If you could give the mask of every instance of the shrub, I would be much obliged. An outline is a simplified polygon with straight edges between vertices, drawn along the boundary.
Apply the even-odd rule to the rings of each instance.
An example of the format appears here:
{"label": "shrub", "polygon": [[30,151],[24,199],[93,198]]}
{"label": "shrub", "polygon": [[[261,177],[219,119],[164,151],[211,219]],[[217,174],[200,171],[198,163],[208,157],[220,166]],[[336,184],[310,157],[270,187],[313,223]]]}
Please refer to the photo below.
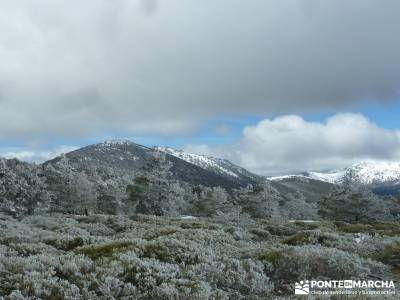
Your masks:
{"label": "shrub", "polygon": [[[97,215],[88,217],[73,217],[85,221],[80,222],[65,216],[37,216],[18,221],[11,218],[0,218],[0,294],[8,299],[122,299],[267,299],[292,294],[293,282],[305,278],[322,279],[353,278],[362,279],[370,275],[381,276],[389,268],[366,257],[373,257],[390,266],[397,266],[400,238],[384,235],[371,236],[367,233],[334,232],[333,225],[319,223],[318,229],[295,223],[277,224],[264,219],[244,224],[231,219],[227,222],[216,223],[215,219],[201,218],[191,221],[165,217],[143,216],[135,221],[126,217]],[[123,229],[118,232],[113,227]],[[337,226],[349,226],[344,223]]]}
{"label": "shrub", "polygon": [[273,267],[269,273],[268,273],[273,280],[279,283],[277,287],[285,289],[294,282],[308,278],[324,280],[328,279],[346,278],[350,279],[352,278],[359,279],[368,278],[368,275],[383,275],[387,270],[384,265],[370,260],[365,260],[356,255],[332,248],[327,248],[319,246],[298,246],[281,250],[279,249],[260,254],[258,258],[271,263]]}
{"label": "shrub", "polygon": [[361,224],[357,223],[359,224],[353,224],[343,225],[338,227],[338,231],[348,233],[367,233],[375,235],[376,234],[384,235],[389,236],[399,236],[400,234],[400,224],[384,223]]}
{"label": "shrub", "polygon": [[132,242],[126,241],[118,241],[110,243],[101,245],[92,245],[84,247],[79,248],[76,252],[87,256],[93,260],[95,260],[103,258],[109,258],[122,252],[133,250],[135,246]]}
{"label": "shrub", "polygon": [[400,268],[400,242],[397,242],[386,246],[383,251],[379,256],[380,260],[397,268]]}

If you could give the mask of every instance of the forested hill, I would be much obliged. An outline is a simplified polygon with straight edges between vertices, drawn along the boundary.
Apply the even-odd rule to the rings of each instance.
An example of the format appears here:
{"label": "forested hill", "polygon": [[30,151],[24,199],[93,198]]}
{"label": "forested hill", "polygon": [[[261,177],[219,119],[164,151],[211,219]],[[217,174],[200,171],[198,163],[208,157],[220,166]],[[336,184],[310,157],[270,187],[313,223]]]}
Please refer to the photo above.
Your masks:
{"label": "forested hill", "polygon": [[[65,154],[39,165],[14,160],[1,159],[0,168],[0,203],[2,211],[29,213],[35,211],[57,211],[61,212],[86,209],[90,211],[114,213],[120,213],[129,211],[132,205],[126,201],[129,196],[128,187],[134,183],[135,178],[142,176],[152,177],[156,176],[165,181],[170,188],[179,188],[180,191],[170,192],[169,198],[172,194],[191,195],[193,188],[208,190],[219,189],[229,192],[260,182],[264,179],[230,163],[231,171],[222,172],[217,160],[211,168],[198,165],[156,148],[150,148],[125,140],[113,140],[88,146]],[[224,165],[222,169],[226,170],[228,162],[220,160]]]}
{"label": "forested hill", "polygon": [[305,176],[291,176],[270,180],[256,175],[225,160],[204,156],[186,153],[168,148],[149,148],[124,140],[115,140],[88,146],[68,153],[39,165],[19,161],[0,159],[0,212],[17,215],[53,212],[81,214],[85,213],[132,214],[136,213],[173,216],[188,215],[209,217],[219,214],[227,214],[248,215],[255,218],[314,219],[338,219],[346,221],[356,221],[361,219],[390,221],[398,218],[399,212],[398,198],[392,196],[384,198],[376,195],[367,187],[358,185],[333,183]]}
{"label": "forested hill", "polygon": [[[68,153],[43,164],[56,166],[62,161],[66,161],[76,170],[83,171],[88,174],[94,170],[105,169],[119,173],[122,177],[131,175],[141,171],[157,152],[161,152],[165,153],[163,158],[166,164],[170,164],[170,172],[171,178],[193,184],[200,184],[205,186],[214,187],[219,186],[228,190],[247,186],[249,184],[253,184],[262,178],[249,172],[232,172],[232,168],[245,170],[233,164],[230,170],[221,167],[223,160],[219,163],[215,160],[213,166],[202,166],[166,152],[161,151],[161,148],[149,148],[132,142],[127,140],[113,140],[88,146]],[[206,159],[205,155],[200,157]],[[221,170],[226,170],[226,172],[221,172]]]}

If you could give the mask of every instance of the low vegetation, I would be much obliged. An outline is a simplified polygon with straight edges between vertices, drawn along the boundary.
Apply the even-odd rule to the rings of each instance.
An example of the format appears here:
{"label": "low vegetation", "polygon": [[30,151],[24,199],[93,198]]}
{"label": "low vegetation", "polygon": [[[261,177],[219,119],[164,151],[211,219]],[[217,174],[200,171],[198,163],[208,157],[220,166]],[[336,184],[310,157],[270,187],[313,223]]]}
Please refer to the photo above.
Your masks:
{"label": "low vegetation", "polygon": [[305,278],[322,279],[367,279],[376,278],[399,280],[400,239],[396,234],[400,228],[395,224],[349,224],[324,221],[315,223],[274,221],[266,219],[235,218],[231,216],[208,218],[189,218],[137,215],[131,216],[98,215],[86,216],[52,214],[27,217],[17,220],[10,216],[0,215],[0,295],[5,299],[190,299],[266,299],[280,297],[284,298],[293,295],[294,282]]}

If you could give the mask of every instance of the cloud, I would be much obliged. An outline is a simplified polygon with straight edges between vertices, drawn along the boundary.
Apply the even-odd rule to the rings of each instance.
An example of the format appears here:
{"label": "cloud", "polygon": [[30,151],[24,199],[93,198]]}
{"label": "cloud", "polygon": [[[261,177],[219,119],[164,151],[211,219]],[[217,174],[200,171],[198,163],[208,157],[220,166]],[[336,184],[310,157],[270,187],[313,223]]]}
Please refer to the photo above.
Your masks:
{"label": "cloud", "polygon": [[35,1],[24,0],[1,2],[0,7],[0,57],[2,64],[0,71],[0,139],[20,138],[25,140],[47,137],[87,137],[106,132],[180,134],[191,132],[208,119],[223,114],[285,114],[308,110],[340,109],[364,100],[385,101],[398,97],[400,84],[400,39],[399,1],[356,0],[352,1],[336,0],[317,1],[219,0],[215,1],[141,0]]}
{"label": "cloud", "polygon": [[253,126],[246,127],[243,131],[242,136],[236,144],[213,147],[202,145],[188,145],[185,150],[197,153],[204,153],[227,158],[256,173],[268,175],[294,173],[309,170],[320,170],[344,167],[359,161],[372,159],[377,160],[400,160],[400,132],[384,129],[379,127],[360,114],[337,114],[327,119],[323,122],[309,122],[296,115],[288,115],[272,119],[266,119]]}
{"label": "cloud", "polygon": [[15,158],[19,160],[31,162],[41,163],[48,160],[52,159],[64,153],[68,153],[69,152],[77,149],[79,147],[71,146],[59,146],[55,148],[48,150],[29,150],[31,151],[23,150],[19,150],[0,152],[0,157],[5,157],[3,158],[11,159]]}

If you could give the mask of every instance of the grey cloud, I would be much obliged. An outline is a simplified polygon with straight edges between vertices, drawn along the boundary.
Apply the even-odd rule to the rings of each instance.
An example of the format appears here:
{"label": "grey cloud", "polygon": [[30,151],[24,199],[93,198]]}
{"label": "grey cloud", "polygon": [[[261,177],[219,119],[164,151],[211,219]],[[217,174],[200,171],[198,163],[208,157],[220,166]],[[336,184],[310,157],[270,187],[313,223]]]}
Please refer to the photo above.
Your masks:
{"label": "grey cloud", "polygon": [[43,136],[84,136],[103,130],[131,132],[155,132],[173,134],[190,132],[201,122],[222,113],[291,113],[300,111],[343,108],[361,101],[385,101],[398,97],[400,88],[400,39],[399,1],[343,0],[309,1],[224,0],[184,1],[172,0],[60,1],[40,0],[34,1],[2,2],[0,6],[0,83],[2,99],[0,103],[0,138]]}
{"label": "grey cloud", "polygon": [[152,14],[156,13],[156,12],[158,8],[158,1],[156,0],[141,0],[141,6],[143,11],[148,14]]}

